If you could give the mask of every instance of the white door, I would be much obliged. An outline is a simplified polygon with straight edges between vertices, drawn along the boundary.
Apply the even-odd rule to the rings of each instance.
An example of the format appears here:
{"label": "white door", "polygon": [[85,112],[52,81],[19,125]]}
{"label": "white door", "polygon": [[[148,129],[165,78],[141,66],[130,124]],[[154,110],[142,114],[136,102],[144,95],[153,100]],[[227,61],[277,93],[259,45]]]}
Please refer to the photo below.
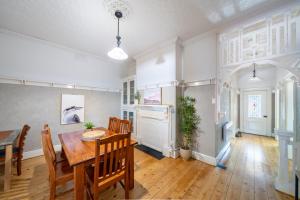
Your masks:
{"label": "white door", "polygon": [[257,91],[246,91],[244,92],[244,96],[243,103],[244,101],[243,110],[243,126],[244,132],[249,133],[251,133],[261,135],[267,135],[267,125],[268,123],[267,118],[272,116],[267,116],[267,90],[259,90]]}

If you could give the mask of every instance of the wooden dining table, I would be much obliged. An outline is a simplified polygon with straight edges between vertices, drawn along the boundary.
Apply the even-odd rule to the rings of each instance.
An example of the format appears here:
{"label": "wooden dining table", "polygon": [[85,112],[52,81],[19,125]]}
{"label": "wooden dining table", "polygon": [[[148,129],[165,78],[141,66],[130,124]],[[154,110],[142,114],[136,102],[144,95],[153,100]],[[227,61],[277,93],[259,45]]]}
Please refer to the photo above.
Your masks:
{"label": "wooden dining table", "polygon": [[[84,185],[85,167],[94,163],[95,161],[95,141],[82,141],[82,135],[86,130],[80,130],[66,133],[62,133],[58,134],[59,139],[62,145],[63,150],[70,165],[74,170],[74,194],[76,200],[80,200],[84,199],[84,195],[85,187]],[[137,142],[135,140],[131,140],[131,144],[129,150],[129,167],[130,189],[134,188],[134,146]],[[105,131],[105,137],[117,134],[113,132],[101,127],[93,130],[101,130]],[[100,146],[100,152],[105,152],[102,150]]]}
{"label": "wooden dining table", "polygon": [[4,192],[10,189],[11,185],[12,167],[13,146],[15,144],[20,133],[20,130],[8,130],[6,131],[0,131],[0,147],[4,147],[5,149],[5,163],[4,182]]}

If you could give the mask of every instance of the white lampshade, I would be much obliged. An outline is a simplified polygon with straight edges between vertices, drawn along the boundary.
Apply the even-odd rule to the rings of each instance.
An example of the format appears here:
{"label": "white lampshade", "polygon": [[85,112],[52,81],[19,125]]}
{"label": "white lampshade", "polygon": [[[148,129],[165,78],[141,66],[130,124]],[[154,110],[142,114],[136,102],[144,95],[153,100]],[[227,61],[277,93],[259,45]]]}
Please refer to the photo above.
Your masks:
{"label": "white lampshade", "polygon": [[113,59],[120,60],[125,60],[129,57],[128,56],[120,47],[116,47],[114,48],[110,51],[109,51],[107,55],[111,58]]}
{"label": "white lampshade", "polygon": [[256,76],[254,78],[252,75],[252,78],[251,76],[249,80],[252,81],[260,81],[261,79],[260,78]]}

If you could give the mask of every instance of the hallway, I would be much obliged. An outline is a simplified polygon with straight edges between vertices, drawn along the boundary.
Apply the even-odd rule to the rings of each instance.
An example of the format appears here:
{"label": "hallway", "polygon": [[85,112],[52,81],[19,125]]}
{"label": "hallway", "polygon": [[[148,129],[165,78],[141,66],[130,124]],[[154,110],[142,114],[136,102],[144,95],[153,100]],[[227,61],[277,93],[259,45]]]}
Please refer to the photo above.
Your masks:
{"label": "hallway", "polygon": [[228,162],[228,177],[224,182],[228,184],[228,188],[226,192],[227,199],[292,199],[292,198],[276,191],[273,186],[275,177],[277,173],[278,149],[278,142],[272,138],[247,134],[243,134],[243,137],[235,139],[230,160]]}

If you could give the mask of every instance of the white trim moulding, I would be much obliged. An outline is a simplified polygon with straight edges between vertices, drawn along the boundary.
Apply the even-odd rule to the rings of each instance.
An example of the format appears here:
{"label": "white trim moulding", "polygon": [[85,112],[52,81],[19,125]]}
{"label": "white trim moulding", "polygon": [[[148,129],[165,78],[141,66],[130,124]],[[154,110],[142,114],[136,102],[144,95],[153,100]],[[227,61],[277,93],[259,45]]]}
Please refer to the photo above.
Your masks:
{"label": "white trim moulding", "polygon": [[183,87],[191,87],[198,86],[211,85],[215,85],[216,83],[216,79],[210,79],[206,80],[202,80],[198,81],[187,82],[183,83]]}
{"label": "white trim moulding", "polygon": [[73,84],[60,83],[48,82],[37,81],[29,80],[24,80],[16,78],[6,77],[1,77],[0,75],[0,83],[14,84],[23,85],[35,86],[48,87],[62,88],[71,89],[89,90],[93,91],[112,92],[118,93],[122,90],[115,88],[105,88],[89,86],[85,86]]}

